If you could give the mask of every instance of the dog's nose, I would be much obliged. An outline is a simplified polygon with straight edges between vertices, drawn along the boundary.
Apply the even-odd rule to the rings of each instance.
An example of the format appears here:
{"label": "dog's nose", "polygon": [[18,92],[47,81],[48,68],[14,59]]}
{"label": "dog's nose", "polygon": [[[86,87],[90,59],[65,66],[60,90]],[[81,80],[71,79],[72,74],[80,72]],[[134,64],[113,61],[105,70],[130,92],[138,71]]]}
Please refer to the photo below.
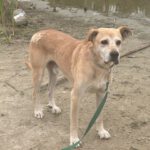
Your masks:
{"label": "dog's nose", "polygon": [[118,58],[119,54],[116,50],[115,50],[111,52],[110,55],[112,60],[116,60]]}

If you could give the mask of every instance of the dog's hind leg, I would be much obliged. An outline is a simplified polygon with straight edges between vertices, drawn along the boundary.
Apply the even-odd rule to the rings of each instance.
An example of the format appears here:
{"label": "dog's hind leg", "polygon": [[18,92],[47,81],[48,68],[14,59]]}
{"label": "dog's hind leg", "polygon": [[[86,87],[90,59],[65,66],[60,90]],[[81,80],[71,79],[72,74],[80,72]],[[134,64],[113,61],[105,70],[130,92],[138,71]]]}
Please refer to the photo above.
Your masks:
{"label": "dog's hind leg", "polygon": [[44,114],[43,115],[43,110],[40,100],[40,87],[42,80],[44,72],[44,68],[43,67],[39,68],[41,67],[35,67],[37,68],[32,67],[32,71],[33,87],[33,92],[34,108],[34,114],[36,118],[43,118]]}
{"label": "dog's hind leg", "polygon": [[43,78],[44,72],[46,66],[47,60],[46,56],[42,49],[38,48],[38,47],[35,43],[31,43],[29,51],[29,61],[30,67],[32,71],[32,75],[33,89],[33,93],[34,109],[34,116],[37,118],[43,118],[44,114],[43,115],[43,110],[41,102],[40,93],[40,86]]}
{"label": "dog's hind leg", "polygon": [[57,114],[61,112],[61,109],[56,105],[54,97],[55,83],[56,85],[57,75],[58,73],[56,64],[53,62],[49,62],[47,65],[47,67],[49,75],[49,89],[48,87],[49,93],[49,101],[48,105],[51,109],[52,107],[52,113],[57,113]]}
{"label": "dog's hind leg", "polygon": [[[97,126],[98,135],[99,135],[101,139],[109,139],[111,137],[108,131],[106,130],[105,130],[103,122],[103,112],[102,112],[97,120],[96,124]],[[98,106],[100,103],[100,99],[103,98],[105,92],[100,91],[96,93],[96,105]]]}

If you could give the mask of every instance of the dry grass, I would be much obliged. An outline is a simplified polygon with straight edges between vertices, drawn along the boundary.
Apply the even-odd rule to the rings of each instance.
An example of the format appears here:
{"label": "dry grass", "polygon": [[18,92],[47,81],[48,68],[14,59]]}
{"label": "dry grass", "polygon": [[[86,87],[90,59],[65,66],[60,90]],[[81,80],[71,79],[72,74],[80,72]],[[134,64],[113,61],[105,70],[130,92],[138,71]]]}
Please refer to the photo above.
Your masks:
{"label": "dry grass", "polygon": [[11,38],[14,34],[14,25],[13,16],[13,12],[17,7],[17,0],[0,0],[0,34],[5,36],[5,38],[7,42],[10,42]]}

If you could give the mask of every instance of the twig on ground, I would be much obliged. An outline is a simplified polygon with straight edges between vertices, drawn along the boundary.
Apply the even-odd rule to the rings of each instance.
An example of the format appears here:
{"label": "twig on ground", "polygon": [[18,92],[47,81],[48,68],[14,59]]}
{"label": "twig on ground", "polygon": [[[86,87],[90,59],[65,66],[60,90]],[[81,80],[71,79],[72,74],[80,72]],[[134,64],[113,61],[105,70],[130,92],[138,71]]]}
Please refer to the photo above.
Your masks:
{"label": "twig on ground", "polygon": [[5,81],[5,84],[12,88],[13,89],[17,92],[21,92],[19,90],[14,87],[16,86],[14,86],[7,81]]}
{"label": "twig on ground", "polygon": [[13,89],[13,90],[21,95],[24,95],[24,92],[19,90],[15,88],[15,86],[11,84],[7,81],[4,81],[4,83]]}
{"label": "twig on ground", "polygon": [[121,54],[121,58],[125,57],[134,53],[136,53],[145,49],[149,47],[150,47],[150,43],[140,48],[135,49],[128,52],[122,55]]}

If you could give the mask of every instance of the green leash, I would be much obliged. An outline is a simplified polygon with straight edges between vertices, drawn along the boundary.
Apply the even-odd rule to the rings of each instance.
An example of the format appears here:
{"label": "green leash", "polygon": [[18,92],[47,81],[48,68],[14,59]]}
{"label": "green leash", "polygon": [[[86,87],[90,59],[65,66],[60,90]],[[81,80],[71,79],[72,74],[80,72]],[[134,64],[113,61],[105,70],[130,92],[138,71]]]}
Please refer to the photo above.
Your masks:
{"label": "green leash", "polygon": [[78,146],[76,145],[80,144],[83,139],[92,127],[100,114],[105,104],[107,98],[108,92],[109,81],[108,83],[107,81],[105,92],[105,94],[102,100],[101,101],[101,102],[97,108],[97,109],[89,123],[82,137],[81,136],[81,141],[79,141],[67,147],[62,149],[63,150],[73,150]]}

